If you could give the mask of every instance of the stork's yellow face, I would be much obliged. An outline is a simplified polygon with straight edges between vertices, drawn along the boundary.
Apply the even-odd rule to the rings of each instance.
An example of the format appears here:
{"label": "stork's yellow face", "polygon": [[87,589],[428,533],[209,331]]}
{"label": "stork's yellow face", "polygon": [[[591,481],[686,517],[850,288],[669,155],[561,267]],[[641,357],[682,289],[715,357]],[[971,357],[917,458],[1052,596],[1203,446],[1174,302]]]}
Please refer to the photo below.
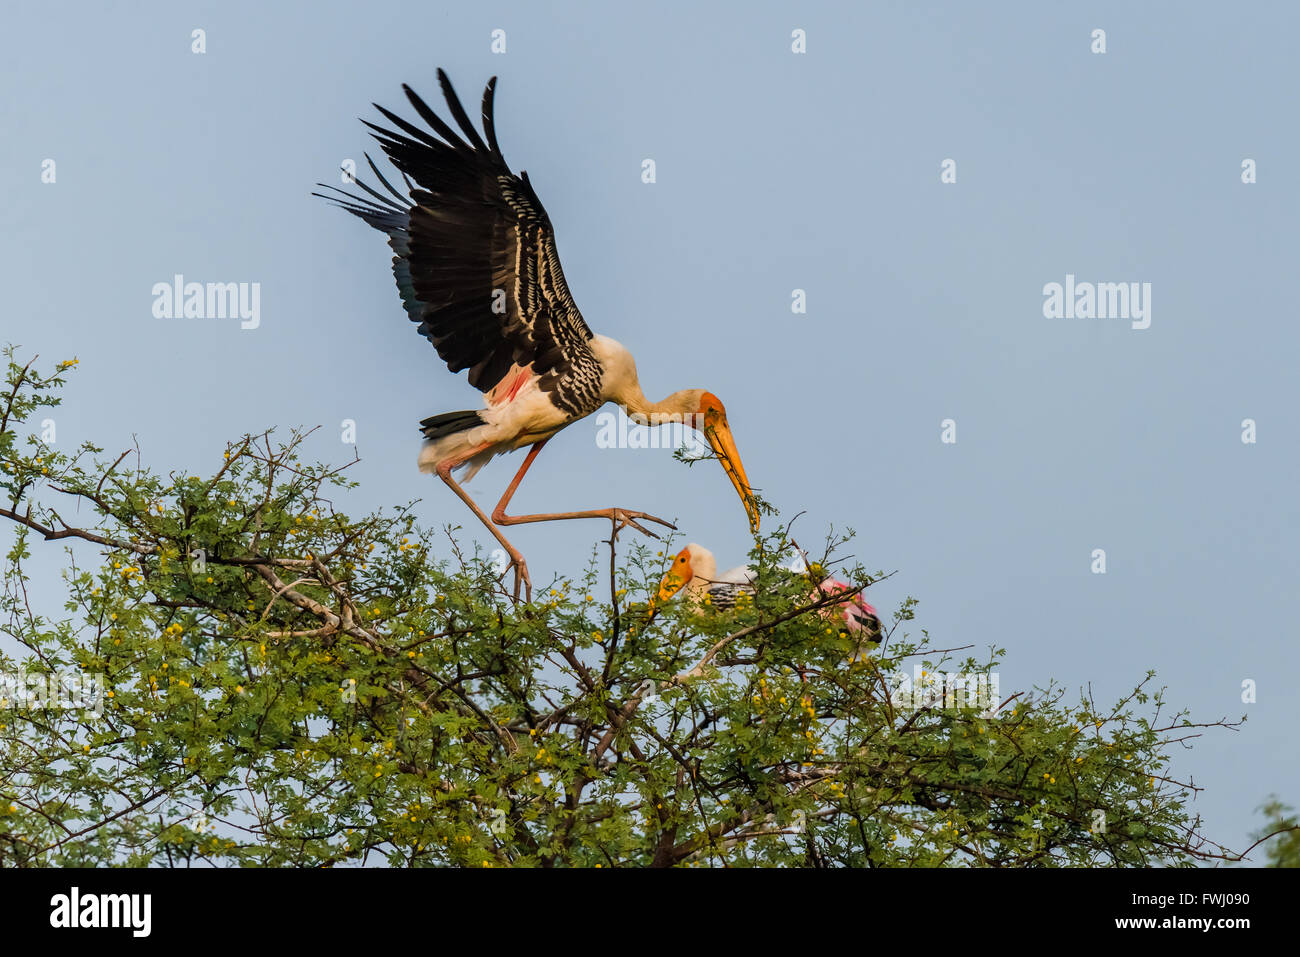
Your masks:
{"label": "stork's yellow face", "polygon": [[689,548],[685,548],[675,556],[669,569],[662,580],[656,595],[650,604],[652,610],[659,603],[668,601],[680,591],[694,577],[695,573],[692,567],[692,562]]}
{"label": "stork's yellow face", "polygon": [[720,461],[728,477],[740,496],[750,521],[752,532],[757,533],[759,529],[759,513],[755,503],[752,488],[749,483],[728,423],[725,408],[719,399],[711,393],[705,392],[702,397],[699,412],[704,436]]}

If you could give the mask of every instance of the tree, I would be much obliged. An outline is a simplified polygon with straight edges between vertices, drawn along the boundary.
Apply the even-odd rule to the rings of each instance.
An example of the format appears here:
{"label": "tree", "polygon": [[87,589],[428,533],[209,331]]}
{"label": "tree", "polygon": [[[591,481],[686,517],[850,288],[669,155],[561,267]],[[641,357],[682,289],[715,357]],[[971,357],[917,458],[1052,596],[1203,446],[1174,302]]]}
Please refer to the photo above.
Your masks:
{"label": "tree", "polygon": [[1265,818],[1265,825],[1252,836],[1264,845],[1268,867],[1285,868],[1300,868],[1300,818],[1296,817],[1295,809],[1284,803],[1276,795],[1271,795],[1259,809]]}
{"label": "tree", "polygon": [[[354,519],[339,504],[354,486],[345,469],[300,460],[301,433],[248,435],[227,447],[210,475],[159,474],[88,445],[69,455],[20,430],[51,405],[75,359],[42,376],[9,352],[0,431],[0,513],[16,532],[4,566],[2,673],[10,676],[0,715],[0,866],[122,864],[684,866],[1184,865],[1233,855],[1204,837],[1186,805],[1195,788],[1168,775],[1169,751],[1212,726],[1169,711],[1149,673],[1126,698],[1105,707],[1052,683],[992,702],[962,694],[994,676],[1000,651],[960,659],[907,630],[916,602],[904,601],[879,648],[858,650],[807,577],[780,566],[789,526],[754,542],[757,594],[725,613],[679,601],[647,610],[665,559],[640,545],[620,551],[614,532],[579,576],[557,577],[529,603],[513,602],[489,559],[462,550],[454,531],[422,528],[411,504]],[[32,606],[26,562],[36,539],[66,542],[64,615],[52,618]],[[856,592],[883,578],[858,566],[837,571]],[[819,564],[830,568],[846,538],[830,536]],[[68,524],[69,504],[94,521]],[[901,694],[898,673],[919,679]]]}

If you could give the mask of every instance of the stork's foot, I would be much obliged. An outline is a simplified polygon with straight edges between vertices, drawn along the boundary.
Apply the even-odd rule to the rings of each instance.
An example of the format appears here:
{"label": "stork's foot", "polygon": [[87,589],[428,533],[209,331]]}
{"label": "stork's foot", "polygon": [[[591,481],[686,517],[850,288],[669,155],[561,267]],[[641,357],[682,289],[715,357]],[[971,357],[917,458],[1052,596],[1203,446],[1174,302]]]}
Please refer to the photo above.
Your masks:
{"label": "stork's foot", "polygon": [[616,538],[618,533],[625,527],[631,527],[652,538],[659,539],[660,535],[639,523],[638,519],[659,524],[676,531],[676,526],[671,522],[643,512],[616,508],[612,508],[609,513],[614,526],[612,537]]}
{"label": "stork's foot", "polygon": [[502,573],[501,580],[513,570],[514,574],[513,581],[513,597],[516,602],[520,599],[521,585],[524,591],[526,602],[531,602],[531,580],[528,574],[526,562],[519,552],[510,549],[508,553],[510,557],[510,562]]}

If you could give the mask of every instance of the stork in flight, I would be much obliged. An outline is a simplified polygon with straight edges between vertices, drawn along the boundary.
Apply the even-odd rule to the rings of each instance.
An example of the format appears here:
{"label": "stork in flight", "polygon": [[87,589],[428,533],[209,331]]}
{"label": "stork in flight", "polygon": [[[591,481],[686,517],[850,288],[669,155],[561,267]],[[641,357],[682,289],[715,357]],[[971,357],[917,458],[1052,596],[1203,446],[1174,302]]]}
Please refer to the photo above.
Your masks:
{"label": "stork in flight", "polygon": [[[754,594],[756,574],[749,566],[741,566],[718,573],[715,556],[706,548],[691,542],[675,556],[657,591],[653,604],[663,603],[681,592],[699,601],[707,594],[711,607],[725,609],[734,607],[740,593]],[[842,618],[844,630],[860,638],[859,644],[881,641],[882,625],[876,609],[857,593],[847,596],[833,608],[827,608],[826,613]],[[832,596],[852,589],[847,583],[823,577],[816,585],[823,596]],[[812,572],[805,557],[802,570],[811,576]]]}
{"label": "stork in flight", "polygon": [[[689,388],[652,403],[641,390],[632,353],[615,340],[590,331],[566,286],[550,221],[525,172],[516,177],[507,164],[496,139],[493,115],[495,76],[488,82],[482,100],[482,136],[472,123],[442,69],[437,78],[459,133],[430,109],[410,87],[402,86],[408,101],[433,134],[374,104],[396,130],[365,123],[409,188],[407,197],[394,188],[367,154],[367,163],[387,194],[353,179],[364,196],[319,183],[337,195],[312,194],[330,200],[388,236],[398,290],[407,314],[453,373],[468,369],[468,381],[485,395],[483,409],[437,414],[420,422],[425,441],[417,462],[421,472],[434,472],[464,501],[510,556],[516,600],[522,583],[530,600],[531,585],[524,556],[503,536],[501,525],[600,517],[614,522],[614,534],[628,525],[657,538],[637,520],[673,527],[671,523],[641,511],[610,508],[510,516],[504,510],[543,446],[560,430],[612,401],[635,419],[654,425],[679,423],[702,431],[742,500],[754,532],[759,528],[758,510],[721,402],[712,392]],[[527,446],[532,447],[489,518],[451,474],[453,469],[467,469],[466,482],[496,455]]]}

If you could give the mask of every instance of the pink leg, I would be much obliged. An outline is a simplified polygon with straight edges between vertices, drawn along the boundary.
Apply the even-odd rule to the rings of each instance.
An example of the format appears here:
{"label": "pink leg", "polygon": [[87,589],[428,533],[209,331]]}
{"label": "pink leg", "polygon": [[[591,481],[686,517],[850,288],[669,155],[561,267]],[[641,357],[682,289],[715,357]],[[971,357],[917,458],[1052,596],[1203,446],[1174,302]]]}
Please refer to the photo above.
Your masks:
{"label": "pink leg", "polygon": [[[518,601],[521,581],[525,588],[525,601],[531,601],[531,581],[528,575],[526,563],[522,555],[504,536],[473,500],[451,476],[451,469],[460,462],[455,460],[437,465],[437,474],[473,512],[488,529],[510,557],[511,563],[515,570],[513,596]],[[465,456],[462,462],[483,449],[479,449]]]}
{"label": "pink leg", "polygon": [[657,534],[639,525],[637,518],[658,523],[674,530],[676,526],[665,520],[643,512],[616,508],[554,513],[540,513],[521,516],[507,516],[505,510],[524,476],[541,450],[549,439],[543,439],[532,447],[521,466],[492,513],[492,521],[498,525],[512,525],[537,522],[591,518],[604,518],[616,523],[614,534],[628,524],[650,537],[659,538]]}

